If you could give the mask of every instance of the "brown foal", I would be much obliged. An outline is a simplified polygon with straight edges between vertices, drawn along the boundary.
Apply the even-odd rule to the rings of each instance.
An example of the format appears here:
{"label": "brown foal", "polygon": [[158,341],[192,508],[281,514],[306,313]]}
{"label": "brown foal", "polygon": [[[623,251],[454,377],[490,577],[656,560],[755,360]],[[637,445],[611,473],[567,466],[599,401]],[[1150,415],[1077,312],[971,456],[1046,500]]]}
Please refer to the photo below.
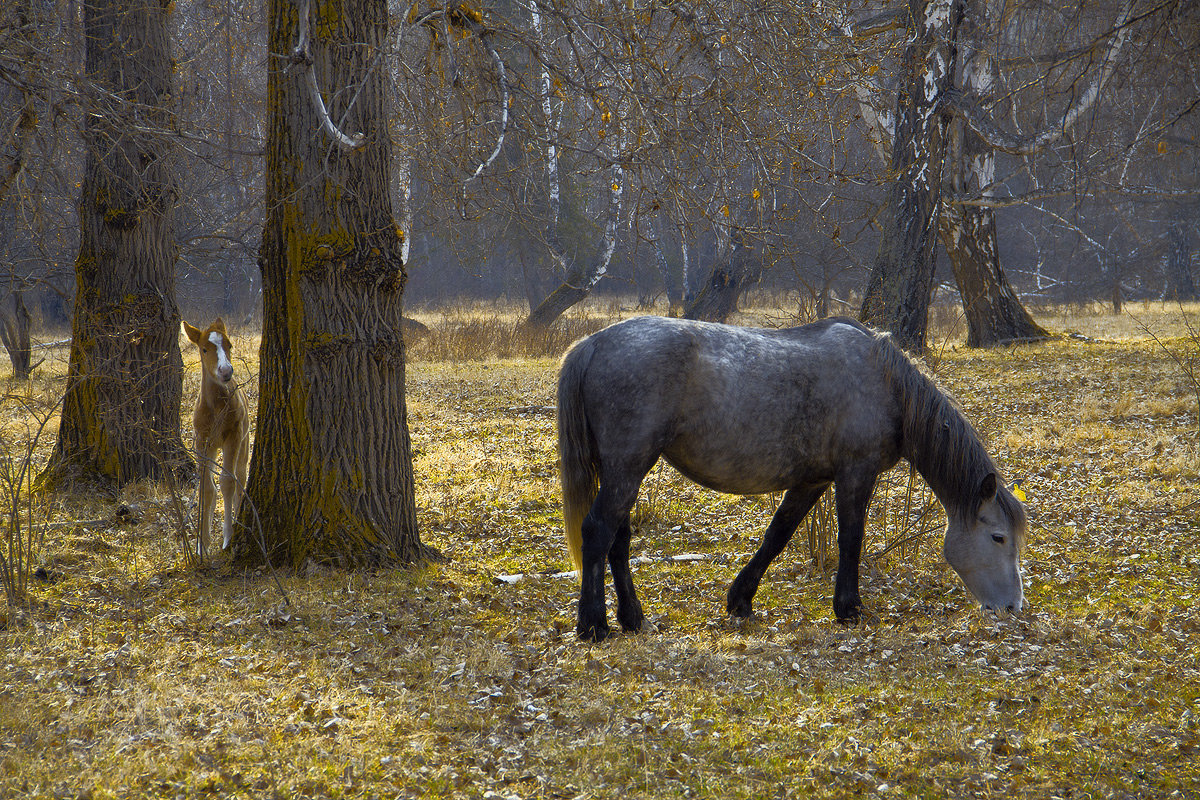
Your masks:
{"label": "brown foal", "polygon": [[223,539],[222,549],[227,548],[231,540],[232,526],[241,503],[246,479],[249,453],[249,424],[247,402],[233,378],[234,372],[230,359],[232,347],[222,320],[218,318],[203,331],[185,322],[183,326],[188,337],[200,349],[202,373],[201,386],[194,413],[195,445],[199,464],[200,512],[197,551],[203,557],[215,504],[215,487],[212,475],[217,451],[221,450],[220,486],[224,500]]}

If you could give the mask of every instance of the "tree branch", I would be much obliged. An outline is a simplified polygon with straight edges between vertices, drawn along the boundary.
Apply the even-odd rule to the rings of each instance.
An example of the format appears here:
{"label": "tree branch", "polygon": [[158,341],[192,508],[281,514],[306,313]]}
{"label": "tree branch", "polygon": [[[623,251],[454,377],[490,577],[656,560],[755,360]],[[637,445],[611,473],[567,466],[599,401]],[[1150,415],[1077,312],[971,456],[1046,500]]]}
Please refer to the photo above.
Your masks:
{"label": "tree branch", "polygon": [[352,136],[347,136],[332,121],[322,97],[313,66],[313,60],[309,47],[309,16],[310,0],[300,0],[298,42],[290,56],[290,64],[303,67],[310,95],[323,129],[345,150],[356,150],[366,142],[363,133],[356,133]]}
{"label": "tree branch", "polygon": [[501,110],[500,129],[495,146],[490,154],[464,182],[464,191],[469,184],[480,176],[497,158],[502,150],[509,123],[509,86],[504,62],[491,43],[491,33],[468,7],[459,6],[455,20],[475,34],[492,59],[496,67],[501,94]]}
{"label": "tree branch", "polygon": [[1035,134],[1022,136],[1003,130],[982,106],[982,98],[951,89],[945,93],[945,108],[960,116],[971,130],[993,147],[1015,155],[1031,155],[1060,139],[1086,113],[1093,107],[1115,69],[1116,61],[1130,33],[1130,20],[1135,0],[1125,0],[1113,29],[1111,41],[1093,81],[1063,113],[1060,119],[1051,126]]}

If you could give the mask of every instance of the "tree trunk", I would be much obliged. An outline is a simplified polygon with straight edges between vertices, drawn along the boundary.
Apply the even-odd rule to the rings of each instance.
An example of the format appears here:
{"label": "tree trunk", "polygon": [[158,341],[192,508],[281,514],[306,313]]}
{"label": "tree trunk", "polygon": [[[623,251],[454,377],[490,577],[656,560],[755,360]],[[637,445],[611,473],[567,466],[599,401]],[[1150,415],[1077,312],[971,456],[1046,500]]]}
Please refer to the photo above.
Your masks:
{"label": "tree trunk", "polygon": [[590,286],[586,282],[581,280],[579,285],[573,283],[570,275],[566,280],[555,289],[532,311],[523,326],[532,329],[544,329],[549,327],[566,311],[586,298],[590,291]]}
{"label": "tree trunk", "polygon": [[[1003,270],[999,256],[995,211],[988,207],[948,203],[941,209],[940,238],[949,258],[961,299],[968,328],[967,347],[983,347],[1045,339],[1049,334],[1037,324],[1021,303]],[[949,178],[952,194],[967,197],[991,197],[995,176],[995,151],[959,118],[952,123]],[[988,31],[988,4],[982,0],[971,1],[960,28],[962,84],[975,97],[990,97],[999,82],[998,66],[985,42]]]}
{"label": "tree trunk", "polygon": [[[394,221],[389,179],[392,151],[387,129],[386,72],[368,67],[387,43],[388,17],[384,0],[328,0],[312,7],[312,68],[330,103],[329,116],[364,136],[361,146],[344,150],[325,133],[301,73],[286,71],[283,59],[271,59],[268,79],[267,212],[260,255],[264,311],[257,434],[240,524],[252,532],[261,523],[262,542],[235,532],[234,555],[245,560],[260,558],[260,543],[270,561],[299,567],[310,561],[348,566],[422,560],[433,553],[420,542],[417,529],[411,449],[406,412],[402,296],[407,273],[402,256],[403,233]],[[298,39],[299,9],[291,0],[269,0],[269,46],[272,53],[290,53]]]}
{"label": "tree trunk", "polygon": [[180,435],[182,360],[179,347],[180,317],[175,298],[175,210],[178,192],[170,164],[173,121],[170,111],[173,72],[167,29],[167,3],[162,0],[90,0],[84,5],[85,70],[93,85],[102,90],[103,113],[88,114],[85,132],[87,155],[79,205],[81,242],[76,264],[76,295],[67,386],[56,448],[40,480],[42,487],[60,486],[81,479],[100,479],[120,486],[139,479],[160,477],[165,469],[192,465]]}
{"label": "tree trunk", "polygon": [[949,258],[961,298],[968,327],[967,347],[986,347],[1045,339],[1050,335],[1035,322],[1023,305],[1003,272],[998,255],[995,218],[990,208],[950,205],[942,210],[941,238]]}
{"label": "tree trunk", "polygon": [[567,257],[559,239],[556,221],[547,238],[552,257],[565,267],[565,273],[559,286],[536,307],[530,313],[524,324],[526,328],[536,329],[549,327],[566,311],[587,297],[591,290],[607,272],[616,246],[624,178],[623,169],[615,163],[610,167],[611,179],[607,216],[599,251],[594,260],[586,261],[576,259],[566,267]]}
{"label": "tree trunk", "polygon": [[1191,250],[1185,225],[1181,220],[1174,220],[1169,229],[1170,248],[1166,260],[1166,299],[1182,302],[1192,302],[1199,299],[1191,271]]}
{"label": "tree trunk", "polygon": [[[17,183],[29,162],[38,125],[37,96],[34,89],[40,82],[36,71],[40,65],[39,56],[33,41],[35,26],[31,0],[17,0],[7,9],[0,12],[0,25],[14,32],[7,43],[10,50],[9,57],[12,64],[23,64],[26,72],[16,83],[15,89],[21,94],[21,109],[6,141],[0,141],[0,153],[5,154],[4,162],[0,164],[0,209],[7,203],[10,192]],[[11,76],[6,82],[13,83]]]}
{"label": "tree trunk", "polygon": [[707,279],[684,312],[684,318],[720,322],[726,322],[730,315],[737,311],[738,302],[743,291],[760,277],[751,249],[745,245],[743,233],[735,228],[730,237],[730,243],[726,257],[718,259]]}
{"label": "tree trunk", "polygon": [[660,207],[651,222],[653,234],[653,246],[656,266],[662,278],[668,301],[668,315],[677,316],[683,308],[685,279],[681,268],[673,269],[666,256],[664,244],[664,212]]}
{"label": "tree trunk", "polygon": [[5,313],[0,321],[0,339],[8,353],[13,367],[14,378],[19,381],[28,381],[33,367],[31,363],[32,353],[30,328],[31,324],[31,316],[23,301],[23,291],[18,289],[12,292],[12,315]]}
{"label": "tree trunk", "polygon": [[913,352],[923,351],[934,279],[936,230],[946,149],[946,119],[941,110],[942,100],[954,77],[956,52],[955,38],[962,11],[960,0],[909,0],[909,28],[912,34],[902,60],[902,81],[897,100],[895,136],[891,151],[891,172],[893,176],[881,222],[881,242],[860,313],[863,321],[892,332],[898,345]]}

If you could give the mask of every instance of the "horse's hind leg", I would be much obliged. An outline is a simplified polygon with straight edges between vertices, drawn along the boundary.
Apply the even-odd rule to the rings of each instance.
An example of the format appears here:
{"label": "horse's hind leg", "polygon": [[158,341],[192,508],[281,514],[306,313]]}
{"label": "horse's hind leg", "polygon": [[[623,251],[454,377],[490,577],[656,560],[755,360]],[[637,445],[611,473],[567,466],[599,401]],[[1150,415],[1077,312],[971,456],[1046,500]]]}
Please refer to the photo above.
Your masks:
{"label": "horse's hind leg", "polygon": [[[621,597],[625,587],[632,593],[632,583],[628,573],[628,536],[619,536],[622,527],[627,527],[628,514],[636,498],[638,481],[629,488],[614,488],[608,485],[602,485],[592,506],[582,525],[581,536],[582,552],[581,583],[578,613],[577,633],[581,639],[599,641],[607,637],[609,632],[606,616],[604,591],[605,565],[613,558],[622,565],[614,568],[614,578],[617,583],[618,609],[622,608]],[[620,538],[624,538],[624,544],[614,548]]]}
{"label": "horse's hind leg", "polygon": [[814,486],[800,487],[788,490],[765,533],[760,547],[732,583],[727,596],[727,612],[738,617],[749,617],[752,612],[752,601],[766,570],[772,561],[787,545],[800,522],[827,488],[828,484],[819,484]]}
{"label": "horse's hind leg", "polygon": [[616,616],[625,631],[632,632],[640,631],[644,621],[644,613],[633,584],[629,561],[629,552],[631,537],[630,521],[628,515],[616,533],[608,558],[613,578],[617,604]]}

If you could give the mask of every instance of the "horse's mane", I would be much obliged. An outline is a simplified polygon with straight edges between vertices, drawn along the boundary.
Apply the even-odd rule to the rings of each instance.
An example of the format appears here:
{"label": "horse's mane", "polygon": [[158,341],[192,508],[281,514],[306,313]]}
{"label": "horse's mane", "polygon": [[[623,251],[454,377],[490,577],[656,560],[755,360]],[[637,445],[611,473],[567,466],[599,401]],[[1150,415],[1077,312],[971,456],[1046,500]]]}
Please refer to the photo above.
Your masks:
{"label": "horse's mane", "polygon": [[970,518],[977,514],[981,503],[980,488],[988,473],[997,474],[997,502],[1016,530],[1025,528],[1025,510],[1004,484],[998,469],[984,447],[981,437],[951,399],[885,334],[876,333],[871,352],[882,368],[888,385],[894,393],[901,410],[901,453],[925,479],[950,514],[960,514]]}

